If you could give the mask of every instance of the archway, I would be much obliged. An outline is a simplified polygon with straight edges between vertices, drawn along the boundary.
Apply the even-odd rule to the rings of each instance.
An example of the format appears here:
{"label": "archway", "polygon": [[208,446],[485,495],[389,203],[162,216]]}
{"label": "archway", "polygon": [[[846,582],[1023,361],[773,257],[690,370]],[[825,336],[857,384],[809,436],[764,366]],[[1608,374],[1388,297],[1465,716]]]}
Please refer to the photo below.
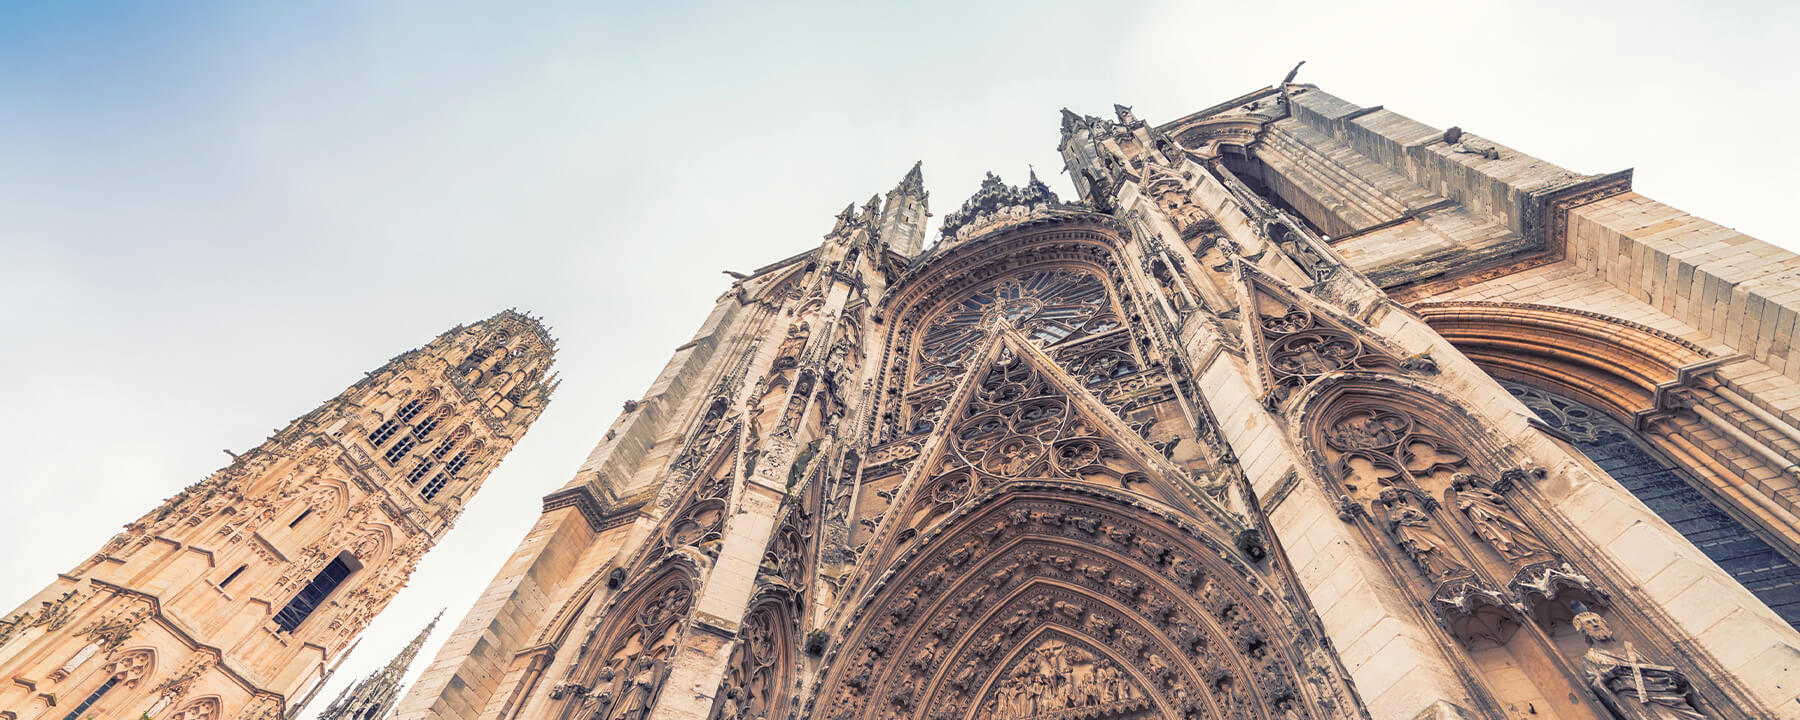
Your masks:
{"label": "archway", "polygon": [[1204,531],[1115,491],[1058,482],[1019,482],[999,488],[928,533],[893,564],[896,569],[853,612],[841,641],[829,652],[809,715],[837,719],[902,717],[938,719],[1060,717],[1072,710],[1091,718],[1294,718],[1327,716],[1296,663],[1303,649],[1292,628],[1304,626],[1285,615],[1221,533]]}

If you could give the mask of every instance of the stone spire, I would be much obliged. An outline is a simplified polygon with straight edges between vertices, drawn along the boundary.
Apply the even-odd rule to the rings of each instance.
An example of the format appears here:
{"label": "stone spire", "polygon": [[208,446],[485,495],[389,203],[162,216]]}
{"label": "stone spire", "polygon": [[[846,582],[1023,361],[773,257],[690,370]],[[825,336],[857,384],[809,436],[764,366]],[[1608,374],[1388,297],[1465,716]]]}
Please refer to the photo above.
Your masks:
{"label": "stone spire", "polygon": [[438,615],[382,669],[345,689],[319,716],[317,720],[371,720],[386,716],[399,696],[402,679],[424,643],[442,616],[441,609]]}
{"label": "stone spire", "polygon": [[878,236],[888,243],[890,249],[910,257],[918,254],[922,250],[928,216],[928,194],[924,189],[922,177],[922,161],[918,161],[895,187],[887,193],[879,225]]}

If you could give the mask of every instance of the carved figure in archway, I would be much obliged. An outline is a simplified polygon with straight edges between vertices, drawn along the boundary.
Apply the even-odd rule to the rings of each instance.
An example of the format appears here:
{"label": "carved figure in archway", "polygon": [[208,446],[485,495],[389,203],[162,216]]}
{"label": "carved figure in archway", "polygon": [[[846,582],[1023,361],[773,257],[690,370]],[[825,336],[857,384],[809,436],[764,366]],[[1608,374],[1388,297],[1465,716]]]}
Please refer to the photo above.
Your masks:
{"label": "carved figure in archway", "polygon": [[688,576],[678,569],[671,569],[627,596],[638,600],[624,602],[603,618],[569,672],[566,680],[554,686],[550,698],[564,701],[561,720],[642,720],[652,708],[669,669],[668,664],[678,646],[685,619],[694,599]]}
{"label": "carved figure in archway", "polygon": [[1552,551],[1532,527],[1521,519],[1505,497],[1496,492],[1485,479],[1470,473],[1457,473],[1453,478],[1450,499],[1458,511],[1469,520],[1473,534],[1485,542],[1509,562],[1517,566],[1529,559],[1550,557]]}
{"label": "carved figure in archway", "polygon": [[1594,647],[1588,650],[1581,663],[1589,684],[1607,707],[1620,720],[1705,720],[1709,717],[1695,706],[1691,686],[1684,674],[1672,667],[1650,663],[1638,657],[1628,644],[1623,657]]}
{"label": "carved figure in archway", "polygon": [[1469,566],[1456,549],[1438,530],[1431,519],[1419,506],[1411,493],[1395,488],[1386,488],[1380,494],[1377,512],[1397,544],[1412,560],[1429,581],[1434,584],[1450,578],[1470,574]]}

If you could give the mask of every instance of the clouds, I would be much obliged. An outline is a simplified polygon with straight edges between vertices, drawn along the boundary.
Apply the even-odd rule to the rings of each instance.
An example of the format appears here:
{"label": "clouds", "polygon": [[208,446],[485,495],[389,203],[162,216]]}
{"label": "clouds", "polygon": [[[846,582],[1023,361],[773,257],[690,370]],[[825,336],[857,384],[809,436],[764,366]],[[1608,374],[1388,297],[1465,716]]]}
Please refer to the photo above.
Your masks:
{"label": "clouds", "polygon": [[1059,107],[1103,115],[1117,101],[1161,122],[1270,84],[1303,58],[1301,78],[1354,102],[1382,105],[1439,127],[1454,124],[1582,173],[1638,167],[1638,188],[1658,199],[1789,246],[1783,214],[1793,161],[1778,138],[1799,104],[1787,54],[1800,42],[1791,5],[1741,6],[1726,12],[1686,3],[1096,3],[1064,1],[1010,4],[631,4],[243,4],[224,9],[49,4],[0,12],[0,303],[6,402],[0,404],[11,503],[31,509],[0,527],[0,540],[28,549],[0,560],[6,607],[98,547],[119,526],[250,446],[389,358],[451,327],[514,305],[544,316],[561,340],[559,396],[372,631],[338,682],[377,668],[443,605],[455,623],[536,516],[539,496],[566,481],[625,399],[637,397],[729,284],[719,269],[748,270],[815,245],[841,207],[887,190],[920,158],[936,215],[955,210],[990,169],[1017,183],[1030,163],[1063,196],[1073,196],[1055,151]]}

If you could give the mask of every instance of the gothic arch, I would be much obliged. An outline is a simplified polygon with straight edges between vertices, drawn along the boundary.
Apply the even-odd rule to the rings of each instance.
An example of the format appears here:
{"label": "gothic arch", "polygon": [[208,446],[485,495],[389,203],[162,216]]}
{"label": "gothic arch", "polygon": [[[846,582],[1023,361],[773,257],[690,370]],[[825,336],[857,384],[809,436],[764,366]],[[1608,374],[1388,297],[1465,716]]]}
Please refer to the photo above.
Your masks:
{"label": "gothic arch", "polygon": [[169,716],[169,720],[222,720],[223,716],[222,704],[218,696],[208,696],[191,701],[185,705],[177,712]]}
{"label": "gothic arch", "polygon": [[[1273,602],[1276,594],[1239,557],[1231,541],[1119,492],[1063,482],[1021,482],[1000,487],[924,535],[846,617],[840,639],[828,653],[805,716],[838,719],[902,717],[937,719],[1006,717],[1018,712],[1001,699],[1047,693],[1038,710],[1081,708],[1113,717],[1224,718],[1327,717],[1296,660],[1308,633],[1289,643],[1300,623]],[[1032,676],[1018,668],[1022,657],[1051,661],[1082,666],[1086,684]],[[1112,679],[1094,692],[1099,674]]]}
{"label": "gothic arch", "polygon": [[613,720],[617,718],[640,718],[653,707],[685,629],[685,619],[694,602],[699,573],[694,557],[678,552],[622,590],[609,605],[583,643],[563,682],[557,684],[550,694],[558,720]]}
{"label": "gothic arch", "polygon": [[1411,307],[1436,331],[1487,372],[1501,378],[1524,381],[1606,409],[1625,419],[1656,408],[1659,386],[1681,378],[1683,367],[1715,358],[1714,354],[1701,346],[1653,328],[1606,315],[1544,305],[1490,302],[1440,302],[1419,304]]}
{"label": "gothic arch", "polygon": [[752,601],[737,635],[737,641],[728,660],[721,686],[714,698],[713,708],[708,717],[714,720],[748,720],[784,717],[794,695],[799,652],[797,614],[792,593],[782,588],[766,588]]}
{"label": "gothic arch", "polygon": [[[1430,440],[1461,448],[1471,469],[1489,473],[1498,473],[1511,468],[1517,451],[1506,446],[1457,403],[1428,384],[1412,378],[1387,373],[1350,372],[1328,375],[1303,388],[1290,416],[1302,439],[1308,457],[1314,467],[1324,470],[1339,466],[1343,450],[1360,454],[1370,449],[1340,440],[1334,442],[1327,437],[1334,429],[1332,422],[1346,419],[1350,415],[1381,410],[1406,416]],[[1391,444],[1383,444],[1387,448],[1400,449]]]}
{"label": "gothic arch", "polygon": [[110,661],[102,665],[98,677],[102,682],[108,678],[118,678],[120,686],[126,689],[135,689],[147,678],[154,676],[156,668],[156,650],[146,647],[140,647],[119,654]]}

